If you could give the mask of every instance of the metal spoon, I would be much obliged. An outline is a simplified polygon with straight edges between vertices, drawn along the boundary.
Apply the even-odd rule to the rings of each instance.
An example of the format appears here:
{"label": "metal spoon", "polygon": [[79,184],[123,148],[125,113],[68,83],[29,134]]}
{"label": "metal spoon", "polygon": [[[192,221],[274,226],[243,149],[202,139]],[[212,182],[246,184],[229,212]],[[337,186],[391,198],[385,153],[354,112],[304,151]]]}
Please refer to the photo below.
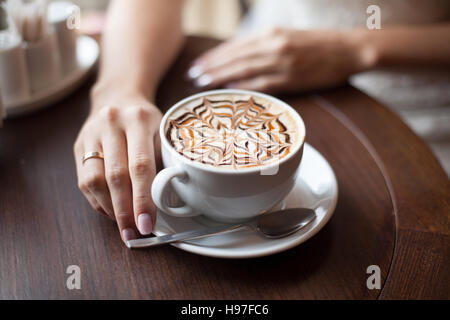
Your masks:
{"label": "metal spoon", "polygon": [[159,245],[205,237],[232,232],[244,228],[250,228],[255,230],[264,237],[273,239],[285,237],[294,233],[307,225],[315,219],[316,215],[314,209],[304,208],[291,208],[260,215],[255,219],[243,223],[231,225],[224,225],[213,227],[209,227],[202,229],[154,237],[126,241],[128,248],[145,248]]}

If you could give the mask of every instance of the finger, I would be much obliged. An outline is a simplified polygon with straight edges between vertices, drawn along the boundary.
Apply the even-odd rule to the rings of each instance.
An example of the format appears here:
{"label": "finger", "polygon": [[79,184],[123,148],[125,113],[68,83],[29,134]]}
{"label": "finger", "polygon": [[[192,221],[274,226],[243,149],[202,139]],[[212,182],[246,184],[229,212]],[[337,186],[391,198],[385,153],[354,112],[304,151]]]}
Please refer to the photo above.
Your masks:
{"label": "finger", "polygon": [[270,75],[265,75],[261,76],[229,83],[226,86],[227,88],[244,89],[256,91],[271,92],[277,92],[284,91],[288,90],[290,86],[290,82],[287,76],[283,74],[274,74]]}
{"label": "finger", "polygon": [[222,56],[224,52],[231,52],[238,51],[244,47],[249,46],[258,41],[261,37],[260,33],[253,33],[255,34],[244,35],[237,37],[222,43],[207,51],[201,55],[195,60],[194,64],[200,64],[208,62],[214,60],[217,56]]}
{"label": "finger", "polygon": [[152,182],[156,172],[155,163],[155,155],[153,143],[153,139],[149,139],[152,135],[151,129],[148,124],[149,116],[145,109],[135,108],[133,118],[134,125],[130,126],[126,133],[128,146],[128,163],[132,187],[134,219],[139,231],[143,235],[147,235],[151,233],[156,219],[156,210],[152,200],[150,192]]}
{"label": "finger", "polygon": [[137,234],[133,215],[132,196],[131,183],[129,175],[127,152],[127,145],[124,132],[120,128],[117,122],[118,110],[114,108],[108,108],[101,111],[106,120],[106,124],[102,141],[104,153],[105,176],[110,193],[115,216],[122,239],[124,242],[128,240],[137,239]]}
{"label": "finger", "polygon": [[272,37],[272,33],[259,33],[251,37],[240,39],[223,44],[211,50],[196,60],[193,67],[189,71],[190,78],[197,78],[204,74],[208,74],[213,70],[243,60],[260,57],[276,56],[276,53],[282,53],[287,46],[288,45],[285,40]]}
{"label": "finger", "polygon": [[263,57],[267,55],[267,51],[262,48],[258,49],[256,45],[254,46],[249,45],[240,49],[224,49],[218,52],[214,53],[210,58],[206,59],[201,59],[189,69],[188,74],[191,79],[196,79],[201,82],[201,79],[220,68],[226,68],[227,66],[235,64],[246,60],[255,59],[259,57]]}
{"label": "finger", "polygon": [[81,142],[77,141],[74,146],[74,154],[77,174],[78,186],[80,190],[88,201],[92,208],[101,213],[107,216],[105,211],[95,198],[89,191],[88,186],[86,182],[82,177],[82,157],[84,153],[84,149]]}
{"label": "finger", "polygon": [[106,216],[109,217],[108,215],[101,206],[93,195],[87,189],[83,188],[84,189],[80,189],[85,197],[86,198],[93,209]]}
{"label": "finger", "polygon": [[[81,179],[91,194],[96,200],[103,210],[111,219],[115,218],[110,195],[105,176],[104,160],[97,158],[91,158],[82,163],[81,172]],[[99,141],[95,142],[90,141],[85,141],[85,145],[84,150],[97,151],[103,152],[103,150]]]}
{"label": "finger", "polygon": [[210,86],[213,87],[219,86],[225,83],[258,76],[264,74],[273,73],[279,70],[280,65],[275,57],[264,57],[262,58],[251,58],[235,62],[213,70],[212,72],[201,77],[196,81],[196,85],[200,87]]}

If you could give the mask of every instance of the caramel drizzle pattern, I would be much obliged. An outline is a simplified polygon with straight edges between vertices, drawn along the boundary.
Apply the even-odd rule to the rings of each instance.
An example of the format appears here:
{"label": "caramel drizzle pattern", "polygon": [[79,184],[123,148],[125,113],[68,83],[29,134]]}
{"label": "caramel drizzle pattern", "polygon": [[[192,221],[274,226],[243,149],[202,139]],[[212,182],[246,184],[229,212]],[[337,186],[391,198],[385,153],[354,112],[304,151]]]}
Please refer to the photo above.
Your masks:
{"label": "caramel drizzle pattern", "polygon": [[258,103],[251,97],[248,101],[242,100],[233,101],[229,100],[211,100],[204,98],[202,103],[187,111],[175,119],[170,120],[167,132],[167,138],[178,152],[191,160],[215,166],[230,166],[234,168],[242,168],[260,166],[282,158],[289,153],[292,143],[291,133],[279,118],[281,114],[273,114],[267,111],[266,107]]}

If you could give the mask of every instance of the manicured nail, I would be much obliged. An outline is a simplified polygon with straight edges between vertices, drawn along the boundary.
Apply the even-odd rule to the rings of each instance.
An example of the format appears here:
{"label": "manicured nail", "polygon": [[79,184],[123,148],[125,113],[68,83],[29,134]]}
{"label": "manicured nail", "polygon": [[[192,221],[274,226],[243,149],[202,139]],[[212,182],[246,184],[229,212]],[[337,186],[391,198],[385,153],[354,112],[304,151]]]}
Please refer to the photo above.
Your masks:
{"label": "manicured nail", "polygon": [[211,84],[212,80],[211,76],[207,74],[205,74],[201,76],[195,81],[196,86],[200,87],[204,87],[210,84]]}
{"label": "manicured nail", "polygon": [[124,241],[127,241],[137,239],[137,237],[136,233],[133,229],[129,228],[125,228],[127,229],[122,230],[122,234]]}
{"label": "manicured nail", "polygon": [[143,235],[147,235],[151,233],[153,228],[152,220],[150,215],[151,214],[143,213],[138,216],[138,228],[141,234]]}
{"label": "manicured nail", "polygon": [[202,69],[201,67],[197,65],[192,65],[194,66],[190,67],[187,74],[189,78],[194,79],[199,77],[202,73]]}

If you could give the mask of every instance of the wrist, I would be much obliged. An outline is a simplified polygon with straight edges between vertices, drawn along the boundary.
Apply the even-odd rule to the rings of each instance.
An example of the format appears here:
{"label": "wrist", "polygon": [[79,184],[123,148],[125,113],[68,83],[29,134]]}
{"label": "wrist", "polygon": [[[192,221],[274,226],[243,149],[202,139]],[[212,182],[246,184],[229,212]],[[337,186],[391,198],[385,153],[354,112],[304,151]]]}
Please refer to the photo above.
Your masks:
{"label": "wrist", "polygon": [[362,72],[371,70],[379,66],[380,56],[374,41],[373,42],[372,36],[375,31],[363,30],[356,30],[349,32],[349,38],[348,36],[350,50],[354,53],[355,59],[355,66],[358,72]]}

